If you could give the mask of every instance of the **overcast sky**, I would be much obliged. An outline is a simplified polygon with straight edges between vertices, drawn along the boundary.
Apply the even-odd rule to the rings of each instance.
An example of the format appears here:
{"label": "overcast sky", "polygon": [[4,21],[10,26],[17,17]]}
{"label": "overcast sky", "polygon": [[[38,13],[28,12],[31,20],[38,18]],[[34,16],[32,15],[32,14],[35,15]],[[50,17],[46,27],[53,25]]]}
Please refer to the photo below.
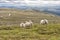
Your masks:
{"label": "overcast sky", "polygon": [[59,5],[60,4],[60,0],[0,0],[0,5],[3,4],[12,4],[16,5],[20,4],[25,5],[23,4],[30,5],[43,5],[41,4],[46,5],[46,4],[55,5]]}

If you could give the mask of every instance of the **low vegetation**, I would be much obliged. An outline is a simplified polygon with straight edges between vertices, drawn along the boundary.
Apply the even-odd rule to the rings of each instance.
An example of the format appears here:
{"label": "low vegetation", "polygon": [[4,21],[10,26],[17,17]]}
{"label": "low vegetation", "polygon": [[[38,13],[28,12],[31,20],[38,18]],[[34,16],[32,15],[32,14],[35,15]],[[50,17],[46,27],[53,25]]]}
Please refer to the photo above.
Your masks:
{"label": "low vegetation", "polygon": [[[52,15],[54,14],[49,14],[45,12],[39,12],[32,10],[33,11],[29,10],[30,11],[25,10],[21,10],[9,9],[0,9],[0,16],[4,16],[2,17],[0,17],[0,40],[60,40],[60,16]],[[30,27],[26,28],[28,27],[24,28],[23,28],[19,26],[20,22],[23,22],[27,20],[32,20],[34,23],[34,25]],[[44,25],[39,24],[39,22],[41,19],[45,19],[44,18],[48,19],[49,23],[50,24]],[[13,14],[10,16],[8,16],[9,13]]]}
{"label": "low vegetation", "polygon": [[39,25],[36,24],[34,25],[30,28],[22,28],[18,26],[1,26],[0,29],[0,40],[60,40],[60,24],[51,24],[45,25],[41,25],[37,24]]}

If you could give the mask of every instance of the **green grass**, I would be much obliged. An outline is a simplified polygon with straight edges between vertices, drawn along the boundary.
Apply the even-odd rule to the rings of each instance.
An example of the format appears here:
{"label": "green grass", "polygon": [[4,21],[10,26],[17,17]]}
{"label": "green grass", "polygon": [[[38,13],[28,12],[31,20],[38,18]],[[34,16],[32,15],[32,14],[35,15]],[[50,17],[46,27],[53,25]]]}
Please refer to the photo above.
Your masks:
{"label": "green grass", "polygon": [[1,26],[0,29],[0,40],[60,40],[60,24],[51,24],[45,25],[41,25],[37,24],[39,25],[36,24],[34,25],[30,28],[22,28],[18,26]]}
{"label": "green grass", "polygon": [[[32,10],[22,10],[12,9],[4,8],[0,8],[0,16],[3,16],[2,18],[0,17],[0,40],[60,40],[60,16],[52,15],[54,14],[49,14],[46,12],[39,12]],[[22,22],[27,21],[27,20],[32,20],[34,23],[35,24],[31,27],[29,28],[25,27],[27,28],[22,28],[18,25]],[[40,25],[39,22],[41,19],[45,19],[45,18],[49,20],[49,24],[47,25]],[[12,14],[9,18],[8,14],[11,13]]]}

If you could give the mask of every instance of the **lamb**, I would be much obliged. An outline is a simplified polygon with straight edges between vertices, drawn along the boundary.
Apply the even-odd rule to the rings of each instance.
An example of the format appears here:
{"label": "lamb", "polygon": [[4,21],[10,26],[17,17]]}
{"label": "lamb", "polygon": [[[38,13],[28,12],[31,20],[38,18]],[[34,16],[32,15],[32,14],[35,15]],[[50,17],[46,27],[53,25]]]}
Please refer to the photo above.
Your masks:
{"label": "lamb", "polygon": [[42,21],[41,19],[40,24],[44,24],[42,25],[47,24],[48,24],[48,20],[46,19],[43,20]]}

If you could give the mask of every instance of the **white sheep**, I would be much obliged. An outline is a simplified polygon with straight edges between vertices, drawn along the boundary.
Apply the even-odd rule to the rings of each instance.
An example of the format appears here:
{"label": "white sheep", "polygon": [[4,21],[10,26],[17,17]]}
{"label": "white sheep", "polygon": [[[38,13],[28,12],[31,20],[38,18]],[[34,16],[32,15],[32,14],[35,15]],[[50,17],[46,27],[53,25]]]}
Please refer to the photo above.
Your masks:
{"label": "white sheep", "polygon": [[45,20],[45,24],[48,24],[48,20],[47,19],[43,19]]}
{"label": "white sheep", "polygon": [[31,26],[33,25],[33,23],[30,19],[29,21]]}
{"label": "white sheep", "polygon": [[27,21],[25,21],[25,23],[26,27],[30,27],[31,25],[31,23]]}
{"label": "white sheep", "polygon": [[20,23],[20,27],[25,27],[25,23]]}
{"label": "white sheep", "polygon": [[48,20],[46,19],[42,20],[41,19],[40,24],[48,24]]}
{"label": "white sheep", "polygon": [[0,16],[2,18],[4,16]]}
{"label": "white sheep", "polygon": [[8,16],[11,16],[10,12]]}
{"label": "white sheep", "polygon": [[25,23],[21,22],[23,23],[20,23],[20,27],[31,27],[33,23],[30,19],[29,21],[25,21]]}
{"label": "white sheep", "polygon": [[40,24],[44,24],[45,22],[46,21],[42,20],[41,19]]}

